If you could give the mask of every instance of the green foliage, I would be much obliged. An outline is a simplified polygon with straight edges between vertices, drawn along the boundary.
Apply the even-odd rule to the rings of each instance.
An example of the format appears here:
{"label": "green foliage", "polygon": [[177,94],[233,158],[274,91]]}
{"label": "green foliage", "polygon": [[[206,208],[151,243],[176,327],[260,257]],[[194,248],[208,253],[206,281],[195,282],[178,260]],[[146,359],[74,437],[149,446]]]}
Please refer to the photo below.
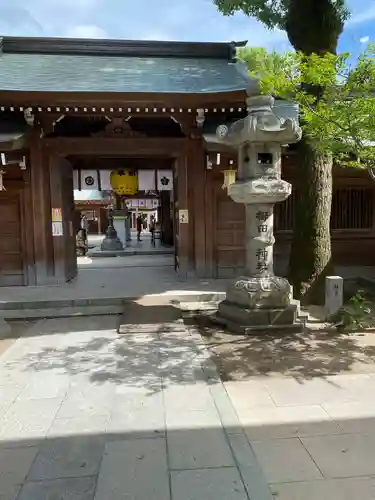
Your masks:
{"label": "green foliage", "polygon": [[[301,15],[303,14],[304,4],[307,0],[214,0],[214,4],[217,6],[219,11],[225,15],[232,15],[237,12],[242,12],[246,15],[255,17],[263,23],[268,29],[277,28],[288,31],[288,27],[289,15],[293,7],[298,6],[301,10]],[[347,19],[349,13],[347,9],[345,0],[329,0],[331,4],[339,15],[340,20],[343,22]],[[314,9],[317,10],[317,4]]]}
{"label": "green foliage", "polygon": [[370,326],[372,309],[371,311],[371,305],[366,299],[363,294],[363,291],[358,291],[358,293],[350,298],[348,306],[343,307],[332,316],[330,320],[339,331],[352,332],[360,331]]}
{"label": "green foliage", "polygon": [[238,49],[237,57],[245,63],[250,73],[261,80],[271,74],[277,74],[282,73],[286,60],[287,54],[281,54],[277,52],[267,52],[266,48],[256,47],[246,47]]}
{"label": "green foliage", "polygon": [[304,126],[304,133],[322,153],[331,153],[344,165],[366,168],[374,166],[375,141],[375,45],[370,44],[368,48],[358,59],[354,67],[350,63],[350,54],[327,54],[323,56],[314,54],[307,56],[300,53],[268,54],[262,49],[245,49],[238,54],[248,66],[251,76],[259,79],[262,93],[271,94],[284,99],[293,101],[299,104],[301,121]]}
{"label": "green foliage", "polygon": [[232,15],[237,12],[241,11],[248,16],[254,16],[262,22],[269,28],[278,28],[285,29],[286,25],[286,18],[290,2],[290,0],[214,0],[214,4],[218,7],[219,11],[226,15]]}

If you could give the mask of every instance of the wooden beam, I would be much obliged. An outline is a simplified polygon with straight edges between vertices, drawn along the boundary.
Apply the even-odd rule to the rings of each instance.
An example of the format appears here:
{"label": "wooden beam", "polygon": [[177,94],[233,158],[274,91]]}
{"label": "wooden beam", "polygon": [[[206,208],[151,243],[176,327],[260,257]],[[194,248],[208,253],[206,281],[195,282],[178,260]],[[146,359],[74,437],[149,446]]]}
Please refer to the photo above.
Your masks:
{"label": "wooden beam", "polygon": [[60,92],[50,91],[46,92],[28,91],[0,91],[0,98],[2,106],[16,104],[23,106],[54,106],[69,107],[73,106],[118,107],[125,109],[130,106],[138,106],[145,105],[149,107],[168,107],[173,106],[177,108],[190,107],[205,107],[209,105],[219,105],[224,103],[234,106],[239,105],[244,106],[246,95],[246,91],[233,91],[213,93],[190,93],[186,94],[182,93],[148,93],[142,92],[132,93],[110,92]]}
{"label": "wooden beam", "polygon": [[186,144],[186,139],[182,138],[99,138],[47,138],[42,140],[43,146],[50,151],[60,156],[77,155],[100,155],[109,157],[113,156],[132,157],[162,156],[172,158],[178,157],[184,151]]}

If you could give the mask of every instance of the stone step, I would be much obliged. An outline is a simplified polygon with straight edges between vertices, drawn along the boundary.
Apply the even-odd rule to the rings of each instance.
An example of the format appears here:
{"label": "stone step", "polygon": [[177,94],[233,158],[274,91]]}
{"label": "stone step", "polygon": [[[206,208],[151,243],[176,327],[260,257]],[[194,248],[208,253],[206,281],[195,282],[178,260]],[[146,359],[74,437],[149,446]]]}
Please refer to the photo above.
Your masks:
{"label": "stone step", "polygon": [[189,312],[210,311],[216,311],[218,308],[220,301],[194,301],[189,302],[179,302],[177,305],[178,308],[185,312]]}
{"label": "stone step", "polygon": [[54,307],[47,308],[15,309],[6,309],[1,312],[1,318],[8,320],[25,320],[40,319],[63,318],[73,317],[96,316],[117,315],[121,315],[123,312],[123,305],[105,305],[103,306],[88,306],[66,307],[62,307],[58,308]]}
{"label": "stone step", "polygon": [[[87,307],[118,306],[122,306],[124,302],[124,299],[120,297],[99,297],[97,298],[84,298],[70,299],[32,300],[16,301],[14,300],[0,301],[0,311],[15,310],[21,310],[44,309],[42,310],[53,309]],[[48,289],[46,289],[46,295],[48,295]]]}
{"label": "stone step", "polygon": [[302,333],[305,327],[304,323],[297,320],[294,324],[280,325],[268,325],[260,326],[262,325],[252,326],[241,326],[236,323],[229,320],[225,320],[217,318],[215,322],[219,325],[226,328],[231,332],[239,334],[248,335],[266,334],[275,335],[286,335],[298,333]]}
{"label": "stone step", "polygon": [[[125,304],[139,299],[139,297],[106,297],[88,298],[44,300],[43,299],[35,300],[5,300],[0,301],[0,311],[14,310],[51,309],[71,308],[82,307],[121,306]],[[160,297],[164,301],[168,301],[172,304],[177,306],[181,303],[198,303],[214,301],[219,302],[225,298],[225,293],[188,291],[182,291],[174,292],[170,292],[143,296],[142,298],[146,299],[150,298],[156,300]],[[46,295],[48,295],[48,290],[46,287]]]}
{"label": "stone step", "polygon": [[173,249],[165,248],[135,249],[130,248],[123,250],[102,250],[94,249],[88,251],[87,256],[93,258],[106,258],[134,256],[138,256],[165,255],[171,255],[174,253]]}

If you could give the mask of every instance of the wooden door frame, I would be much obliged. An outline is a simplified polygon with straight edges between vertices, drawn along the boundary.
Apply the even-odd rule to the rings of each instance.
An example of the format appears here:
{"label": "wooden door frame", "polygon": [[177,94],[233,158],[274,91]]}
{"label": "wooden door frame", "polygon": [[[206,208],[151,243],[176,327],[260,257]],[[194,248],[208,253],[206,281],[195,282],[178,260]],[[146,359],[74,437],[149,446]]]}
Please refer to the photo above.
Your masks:
{"label": "wooden door frame", "polygon": [[26,286],[34,284],[35,280],[34,253],[34,237],[33,232],[29,229],[33,227],[33,219],[32,212],[30,209],[30,188],[27,175],[25,175],[26,180],[7,180],[7,191],[5,191],[5,196],[15,197],[17,201],[17,207],[19,214],[19,235],[21,247],[21,253],[23,277],[23,282],[22,286]]}
{"label": "wooden door frame", "polygon": [[[145,139],[131,138],[107,138],[60,138],[42,139],[41,143],[50,158],[54,156],[65,157],[76,154],[104,157],[119,156],[125,159],[131,157],[161,157],[173,159],[178,179],[178,192],[173,194],[178,198],[179,209],[188,209],[188,156],[189,138],[149,138]],[[189,250],[190,224],[179,224],[179,274],[183,279],[188,276],[190,264],[189,259]]]}

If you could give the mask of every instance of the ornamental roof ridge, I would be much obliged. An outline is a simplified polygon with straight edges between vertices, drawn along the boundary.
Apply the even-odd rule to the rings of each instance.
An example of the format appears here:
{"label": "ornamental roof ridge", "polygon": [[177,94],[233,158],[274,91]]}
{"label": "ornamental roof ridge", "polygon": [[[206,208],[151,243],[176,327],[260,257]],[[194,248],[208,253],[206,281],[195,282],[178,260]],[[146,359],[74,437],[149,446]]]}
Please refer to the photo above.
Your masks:
{"label": "ornamental roof ridge", "polygon": [[111,39],[84,39],[37,37],[24,37],[2,36],[0,40],[0,53],[9,54],[39,54],[62,55],[79,55],[133,57],[161,57],[207,59],[217,59],[231,61],[236,61],[236,48],[246,46],[247,41],[233,42],[192,42],[170,41],[131,40]]}

